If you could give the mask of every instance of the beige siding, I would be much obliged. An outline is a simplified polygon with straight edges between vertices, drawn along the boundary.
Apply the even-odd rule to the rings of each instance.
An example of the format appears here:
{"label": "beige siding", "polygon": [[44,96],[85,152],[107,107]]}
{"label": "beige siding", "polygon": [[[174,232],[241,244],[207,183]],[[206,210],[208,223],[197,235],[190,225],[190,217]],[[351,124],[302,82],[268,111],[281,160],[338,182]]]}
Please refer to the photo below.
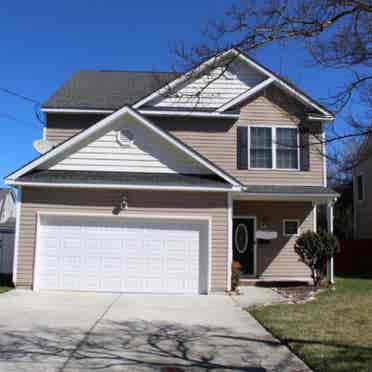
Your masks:
{"label": "beige siding", "polygon": [[234,204],[234,216],[255,216],[257,219],[257,230],[264,220],[269,229],[278,232],[278,238],[273,240],[268,244],[257,244],[257,275],[275,278],[284,277],[309,277],[310,271],[304,264],[300,262],[298,257],[294,250],[294,244],[297,237],[287,237],[283,236],[282,226],[284,219],[296,219],[300,221],[300,233],[314,229],[314,223],[313,208],[311,203],[297,202],[266,202],[236,201]]}
{"label": "beige siding", "polygon": [[[238,170],[236,166],[236,129],[238,125],[299,125],[302,107],[289,99],[276,89],[266,89],[265,93],[244,104],[240,111],[240,117],[238,121],[231,120],[196,118],[168,118],[151,117],[150,119],[162,128],[169,131],[190,146],[216,164],[246,184],[309,185],[324,185],[323,165],[324,159],[319,144],[310,147],[310,171],[256,170]],[[54,143],[62,141],[95,123],[104,116],[90,115],[63,115],[49,114],[46,134],[48,139]],[[314,123],[305,123],[311,126],[318,137],[321,132],[320,124]],[[310,134],[310,142],[317,143],[316,139]]]}
{"label": "beige siding", "polygon": [[[212,264],[211,269],[212,279],[211,286],[213,291],[221,291],[227,289],[227,195],[222,193],[210,193],[147,191],[124,191],[128,198],[129,208],[124,214],[128,215],[138,213],[190,216],[212,216]],[[114,209],[123,194],[123,191],[95,190],[89,190],[24,188],[22,194],[22,204],[21,208],[17,286],[32,287],[37,218],[37,212],[56,211],[67,213],[102,213],[112,215]]]}
{"label": "beige siding", "polygon": [[[242,107],[238,121],[229,120],[178,118],[151,118],[161,127],[169,131],[183,141],[245,184],[307,185],[323,185],[323,157],[318,145],[310,146],[310,171],[257,170],[238,170],[236,166],[236,129],[238,125],[297,125],[301,122],[293,113],[289,113],[266,96],[262,95]],[[313,127],[319,132],[319,125],[313,123]],[[317,142],[310,134],[310,141]]]}
{"label": "beige siding", "polygon": [[46,119],[45,138],[51,143],[55,145],[60,143],[64,141],[74,135],[96,123],[107,115],[79,114],[47,114]]}
{"label": "beige siding", "polygon": [[[205,167],[200,165],[200,163],[193,159],[148,128],[134,120],[119,119],[118,122],[113,129],[101,134],[97,138],[71,154],[49,168],[53,170],[69,170],[114,171],[156,173],[173,173],[196,174],[211,173]],[[133,143],[129,146],[123,146],[118,141],[118,135],[122,129],[130,130],[134,137]]]}

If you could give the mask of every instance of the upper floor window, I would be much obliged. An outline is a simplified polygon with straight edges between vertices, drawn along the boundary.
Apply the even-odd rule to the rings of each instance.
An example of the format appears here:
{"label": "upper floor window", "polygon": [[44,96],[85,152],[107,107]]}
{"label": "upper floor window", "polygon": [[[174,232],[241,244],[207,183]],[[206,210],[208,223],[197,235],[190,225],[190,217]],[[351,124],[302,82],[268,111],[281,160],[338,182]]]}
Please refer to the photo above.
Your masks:
{"label": "upper floor window", "polygon": [[358,201],[363,201],[364,199],[364,179],[363,174],[359,174],[357,177],[357,195]]}
{"label": "upper floor window", "polygon": [[299,145],[298,130],[297,128],[275,127],[261,127],[251,126],[250,131],[249,151],[250,159],[250,168],[277,169],[284,169],[295,170],[299,169]]}
{"label": "upper floor window", "polygon": [[276,128],[276,167],[280,169],[298,169],[298,161],[299,163],[298,154],[298,132],[297,128]]}
{"label": "upper floor window", "polygon": [[272,147],[273,143],[272,138],[272,129],[265,127],[251,127],[250,134],[250,166],[253,168],[273,168],[273,161]]}

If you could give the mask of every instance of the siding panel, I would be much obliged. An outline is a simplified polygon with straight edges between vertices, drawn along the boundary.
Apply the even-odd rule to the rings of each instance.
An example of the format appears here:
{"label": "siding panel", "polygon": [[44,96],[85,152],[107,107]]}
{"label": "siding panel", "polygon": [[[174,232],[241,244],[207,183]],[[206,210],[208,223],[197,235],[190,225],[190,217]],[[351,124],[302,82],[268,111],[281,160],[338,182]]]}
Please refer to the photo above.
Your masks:
{"label": "siding panel", "polygon": [[282,225],[284,219],[296,219],[300,220],[300,224],[299,233],[314,229],[313,220],[313,208],[311,203],[297,202],[264,202],[242,201],[236,201],[234,204],[234,215],[243,215],[256,216],[257,220],[257,229],[260,229],[263,218],[269,229],[278,232],[278,238],[273,240],[268,244],[257,244],[257,273],[259,276],[278,277],[310,277],[310,271],[304,264],[300,262],[298,257],[294,250],[294,244],[297,237],[287,237],[283,236]]}
{"label": "siding panel", "polygon": [[[17,286],[32,287],[36,232],[36,220],[38,212],[47,211],[51,212],[56,211],[67,213],[88,213],[112,215],[113,210],[122,196],[124,191],[94,190],[52,189],[24,188],[22,194],[21,217],[17,281]],[[212,291],[224,291],[227,287],[227,195],[222,193],[201,193],[137,191],[125,191],[129,202],[129,209],[125,211],[125,215],[140,213],[191,216],[212,216],[212,221]]]}
{"label": "siding panel", "polygon": [[[237,127],[248,125],[273,125],[298,126],[301,122],[299,118],[285,110],[266,96],[262,94],[252,101],[245,104],[240,111],[240,117],[237,121],[227,120],[177,118],[152,118],[160,127],[170,132],[245,184],[250,185],[262,185],[266,184],[281,185],[323,185],[323,164],[324,158],[313,134],[309,134],[309,140],[312,144],[310,148],[310,157],[309,171],[301,171],[237,169],[237,156],[236,149]],[[315,133],[321,132],[318,124],[312,123]]]}

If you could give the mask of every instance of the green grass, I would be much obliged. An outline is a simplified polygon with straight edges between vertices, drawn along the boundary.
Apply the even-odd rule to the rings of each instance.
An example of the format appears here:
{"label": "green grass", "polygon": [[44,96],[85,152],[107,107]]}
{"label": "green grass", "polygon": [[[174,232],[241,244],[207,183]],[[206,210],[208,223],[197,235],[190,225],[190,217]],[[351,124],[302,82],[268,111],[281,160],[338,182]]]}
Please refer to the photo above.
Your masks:
{"label": "green grass", "polygon": [[12,289],[13,289],[12,280],[11,282],[11,277],[10,275],[0,274],[0,294],[8,291]]}
{"label": "green grass", "polygon": [[372,371],[372,278],[337,278],[335,291],[326,290],[318,295],[316,300],[305,304],[295,305],[275,305],[251,310],[251,314],[276,337],[277,337],[309,365],[314,371],[331,372]]}

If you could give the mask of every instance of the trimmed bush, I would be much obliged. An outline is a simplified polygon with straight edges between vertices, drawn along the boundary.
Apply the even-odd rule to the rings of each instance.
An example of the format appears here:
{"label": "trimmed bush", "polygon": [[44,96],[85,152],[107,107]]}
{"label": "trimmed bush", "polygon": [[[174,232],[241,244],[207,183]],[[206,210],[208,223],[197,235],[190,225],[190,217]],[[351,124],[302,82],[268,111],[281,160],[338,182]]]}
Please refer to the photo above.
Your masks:
{"label": "trimmed bush", "polygon": [[318,233],[309,231],[300,235],[297,240],[294,247],[295,251],[299,256],[302,262],[310,268],[314,286],[319,286],[326,275],[327,269],[327,263],[330,258],[334,257],[335,254],[339,252],[339,243],[336,237],[332,234],[325,232]]}
{"label": "trimmed bush", "polygon": [[241,266],[238,261],[233,261],[232,266],[231,285],[231,290],[234,291],[235,291],[239,284],[240,280],[240,272]]}

